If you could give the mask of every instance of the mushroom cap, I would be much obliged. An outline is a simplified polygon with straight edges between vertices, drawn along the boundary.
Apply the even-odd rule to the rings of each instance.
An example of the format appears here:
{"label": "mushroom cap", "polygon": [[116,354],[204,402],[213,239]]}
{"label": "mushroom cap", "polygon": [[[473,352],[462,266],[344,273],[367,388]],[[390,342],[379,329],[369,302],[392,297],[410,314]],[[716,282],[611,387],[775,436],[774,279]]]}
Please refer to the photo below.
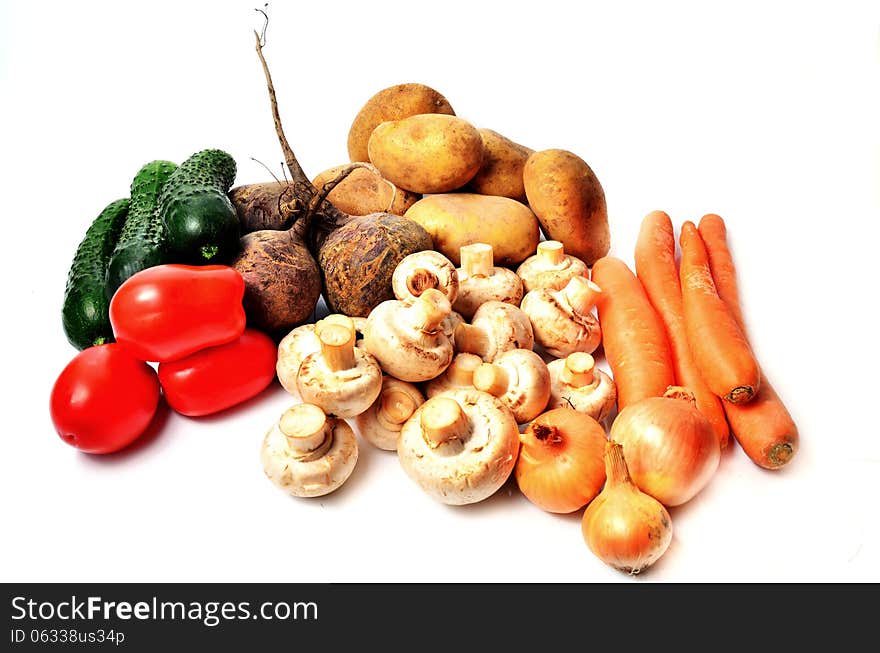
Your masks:
{"label": "mushroom cap", "polygon": [[428,288],[434,288],[442,291],[451,304],[456,300],[459,290],[459,281],[457,271],[454,264],[442,254],[433,250],[425,250],[409,254],[400,261],[392,274],[392,289],[395,297],[406,304],[410,304]]}
{"label": "mushroom cap", "polygon": [[617,398],[616,386],[612,378],[605,372],[597,368],[592,369],[593,381],[586,385],[579,387],[571,385],[564,380],[562,372],[566,364],[564,357],[553,361],[547,364],[551,382],[548,408],[567,407],[589,415],[600,422],[604,422],[608,417],[616,404]]}
{"label": "mushroom cap", "polygon": [[400,432],[405,422],[426,399],[417,386],[384,374],[380,394],[370,407],[362,413],[354,417],[354,422],[361,436],[379,449],[396,451]]}
{"label": "mushroom cap", "polygon": [[315,323],[302,324],[294,328],[280,340],[278,347],[278,359],[276,365],[276,373],[280,383],[289,394],[298,395],[296,379],[302,360],[309,354],[320,351],[321,345],[317,332],[319,325],[327,323],[345,324],[350,319],[358,332],[363,332],[364,318],[349,318],[341,314],[331,314]]}
{"label": "mushroom cap", "polygon": [[513,305],[518,307],[523,297],[523,285],[519,276],[514,272],[506,268],[495,267],[491,276],[476,276],[464,277],[459,273],[459,287],[458,296],[452,307],[466,319],[472,319],[473,315],[481,305],[489,301],[498,301]]}
{"label": "mushroom cap", "polygon": [[[489,394],[472,389],[456,389],[427,400],[404,425],[398,443],[398,456],[404,472],[435,500],[451,505],[463,505],[483,501],[501,488],[513,470],[519,450],[519,430],[511,412],[497,399]],[[448,398],[458,404],[463,415],[457,435],[438,446],[433,446],[426,437],[422,416]]]}
{"label": "mushroom cap", "polygon": [[297,390],[304,402],[312,403],[322,408],[326,413],[343,418],[352,417],[364,411],[373,403],[380,393],[382,384],[382,371],[376,359],[364,349],[355,347],[353,351],[355,365],[349,369],[334,371],[330,368],[320,351],[310,354],[303,359],[297,375]]}
{"label": "mushroom cap", "polygon": [[530,319],[520,308],[504,302],[492,300],[482,304],[474,314],[471,325],[480,329],[488,336],[488,343],[487,350],[480,353],[485,362],[491,362],[501,353],[514,349],[532,349],[535,343],[534,334]]}
{"label": "mushroom cap", "polygon": [[[364,346],[378,361],[383,371],[392,376],[405,381],[415,383],[429,380],[441,374],[449,365],[454,353],[451,339],[445,334],[443,325],[435,331],[424,331],[409,312],[415,305],[408,307],[398,300],[386,300],[375,307],[368,317],[364,337]],[[447,302],[445,320],[450,309]]]}
{"label": "mushroom cap", "polygon": [[477,370],[474,377],[474,384],[477,389],[486,390],[481,371],[495,365],[505,370],[507,383],[498,399],[509,408],[518,424],[527,423],[544,411],[550,398],[551,386],[550,374],[546,363],[535,351],[524,349],[514,349],[499,354],[491,364]]}
{"label": "mushroom cap", "polygon": [[291,394],[298,394],[296,379],[302,360],[309,354],[320,351],[320,341],[317,335],[315,324],[311,323],[295,327],[279,341],[276,368],[277,378],[284,389]]}
{"label": "mushroom cap", "polygon": [[553,263],[551,257],[543,255],[541,250],[554,244],[558,245],[558,241],[546,241],[539,243],[537,253],[524,260],[515,271],[520,278],[525,292],[540,288],[546,288],[554,290],[561,290],[573,276],[589,276],[589,269],[584,261],[574,256],[567,254],[559,246],[559,251],[554,254],[558,261]]}
{"label": "mushroom cap", "polygon": [[[300,497],[314,497],[326,495],[341,486],[350,477],[358,458],[358,443],[353,430],[344,420],[328,417],[323,427],[326,439],[311,452],[301,452],[291,445],[289,436],[282,429],[280,419],[265,435],[261,449],[260,458],[266,476],[277,486],[292,495]],[[302,410],[298,405],[290,410]]]}
{"label": "mushroom cap", "polygon": [[427,381],[424,386],[426,398],[430,398],[451,389],[464,388],[472,388],[473,373],[479,365],[483,362],[481,358],[475,354],[460,352],[455,355],[451,363],[444,372],[435,378]]}
{"label": "mushroom cap", "polygon": [[545,288],[539,288],[527,292],[520,305],[521,310],[527,314],[532,326],[535,342],[549,354],[558,358],[563,358],[572,353],[577,352],[591,353],[597,349],[601,341],[601,329],[598,320],[591,314],[581,314],[574,311],[561,292]]}
{"label": "mushroom cap", "polygon": [[357,347],[363,347],[364,340],[363,336],[366,326],[366,318],[359,316],[350,317],[351,319],[357,335],[356,344]]}

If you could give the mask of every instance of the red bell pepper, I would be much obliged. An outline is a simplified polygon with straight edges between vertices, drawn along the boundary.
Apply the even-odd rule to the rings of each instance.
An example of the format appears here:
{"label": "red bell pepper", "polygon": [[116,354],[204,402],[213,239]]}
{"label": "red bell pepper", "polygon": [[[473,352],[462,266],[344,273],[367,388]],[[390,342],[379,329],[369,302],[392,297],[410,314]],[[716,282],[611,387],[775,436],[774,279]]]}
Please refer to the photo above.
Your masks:
{"label": "red bell pepper", "polygon": [[201,350],[182,359],[161,363],[158,367],[158,375],[167,403],[179,413],[194,417],[215,413],[238,404],[262,392],[274,380],[277,360],[277,346],[270,337],[254,329],[246,329],[238,339],[225,344]]}
{"label": "red bell pepper", "polygon": [[246,318],[242,302],[245,286],[242,276],[233,268],[223,265],[196,266],[176,264],[164,264],[145,269],[131,276],[114,293],[109,306],[109,317],[116,341],[141,360],[161,363],[180,359],[202,349],[236,340],[245,330]]}

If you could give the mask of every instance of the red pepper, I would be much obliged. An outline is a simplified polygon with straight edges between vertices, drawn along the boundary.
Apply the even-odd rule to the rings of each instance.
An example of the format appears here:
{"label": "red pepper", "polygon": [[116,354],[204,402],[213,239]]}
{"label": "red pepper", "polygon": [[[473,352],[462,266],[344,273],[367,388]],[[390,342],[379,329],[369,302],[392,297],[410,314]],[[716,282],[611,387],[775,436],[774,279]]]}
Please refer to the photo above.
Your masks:
{"label": "red pepper", "polygon": [[242,302],[245,286],[243,278],[235,269],[224,265],[195,266],[176,264],[164,264],[145,269],[131,276],[117,289],[110,302],[109,315],[115,339],[140,360],[154,362],[167,362],[182,358],[202,349],[226,343],[238,338],[245,330],[246,318]]}
{"label": "red pepper", "polygon": [[157,409],[160,393],[160,387],[155,370],[148,364],[134,357],[117,342],[89,347],[79,352],[63,369],[53,386],[50,398],[50,414],[55,429],[63,441],[87,453],[102,454],[120,450],[138,438],[149,426]]}
{"label": "red pepper", "polygon": [[201,350],[184,358],[171,362],[161,363],[158,367],[158,376],[167,402],[175,411],[188,416],[201,416],[215,413],[240,403],[262,392],[274,380],[277,360],[277,346],[270,337],[254,329],[246,329],[238,339],[229,343]]}

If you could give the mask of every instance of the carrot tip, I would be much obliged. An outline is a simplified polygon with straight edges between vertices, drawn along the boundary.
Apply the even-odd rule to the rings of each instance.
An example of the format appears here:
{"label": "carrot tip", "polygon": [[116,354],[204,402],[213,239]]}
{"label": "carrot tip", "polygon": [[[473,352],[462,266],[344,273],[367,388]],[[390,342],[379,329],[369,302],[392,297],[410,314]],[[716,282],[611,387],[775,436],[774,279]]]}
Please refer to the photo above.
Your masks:
{"label": "carrot tip", "polygon": [[777,469],[785,465],[793,458],[795,451],[794,447],[789,443],[780,443],[773,446],[768,453],[767,458],[770,469]]}
{"label": "carrot tip", "polygon": [[754,387],[749,386],[743,386],[732,389],[724,398],[727,401],[734,404],[742,404],[746,403],[752,399],[755,393]]}

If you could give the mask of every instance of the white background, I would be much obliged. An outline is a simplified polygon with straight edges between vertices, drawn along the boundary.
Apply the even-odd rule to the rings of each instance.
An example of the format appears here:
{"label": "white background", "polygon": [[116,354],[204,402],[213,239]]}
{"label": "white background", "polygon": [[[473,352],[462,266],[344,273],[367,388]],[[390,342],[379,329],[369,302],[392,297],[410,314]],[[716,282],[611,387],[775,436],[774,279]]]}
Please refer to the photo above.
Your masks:
{"label": "white background", "polygon": [[126,194],[133,173],[149,159],[178,160],[206,147],[224,148],[239,161],[238,184],[270,179],[257,158],[279,175],[281,158],[251,31],[262,26],[253,2],[3,3],[0,12],[4,302],[0,579],[8,581],[518,581],[679,582],[880,581],[878,420],[877,267],[880,83],[880,13],[872,2],[641,3],[485,2],[272,2],[267,55],[288,137],[309,175],[345,161],[348,126],[363,102],[382,87],[419,80],[445,93],[460,116],[536,149],[562,146],[589,161],[607,191],[613,253],[630,263],[639,222],[652,209],[667,210],[677,224],[713,211],[726,218],[754,349],[800,426],[802,448],[788,469],[761,471],[733,445],[708,488],[689,504],[672,510],[675,534],[669,551],[650,571],[631,579],[593,558],[580,537],[580,517],[545,514],[522,497],[512,483],[478,506],[448,507],[432,502],[403,474],[394,454],[363,446],[355,473],[341,490],[322,499],[289,498],[264,478],[257,455],[264,432],[292,401],[279,387],[223,415],[195,420],[166,412],[154,434],[124,453],[102,457],[83,455],[57,439],[48,416],[49,391],[57,375],[74,354],[60,327],[60,306],[69,261],[90,220],[110,201]]}

